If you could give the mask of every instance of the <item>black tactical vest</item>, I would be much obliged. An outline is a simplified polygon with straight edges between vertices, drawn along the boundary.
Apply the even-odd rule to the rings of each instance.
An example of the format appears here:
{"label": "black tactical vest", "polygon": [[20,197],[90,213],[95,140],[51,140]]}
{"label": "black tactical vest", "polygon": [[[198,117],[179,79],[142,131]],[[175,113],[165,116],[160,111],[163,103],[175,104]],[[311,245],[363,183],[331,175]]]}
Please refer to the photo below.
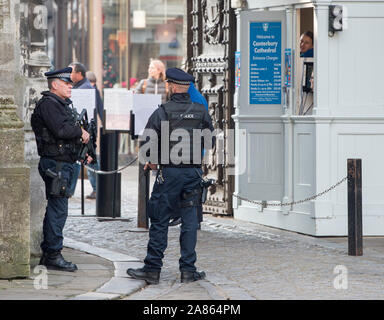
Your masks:
{"label": "black tactical vest", "polygon": [[[68,140],[56,139],[49,129],[46,127],[44,122],[40,115],[40,104],[46,99],[53,99],[49,97],[44,97],[38,101],[31,117],[31,126],[33,130],[35,135],[38,153],[39,157],[45,157],[54,158],[60,159],[69,157],[71,160],[75,161],[80,150],[81,144],[74,139]],[[72,117],[69,112],[68,115]],[[74,125],[75,125],[75,120],[73,121]]]}
{"label": "black tactical vest", "polygon": [[165,150],[163,144],[161,147],[161,152],[163,153],[167,150],[168,159],[170,161],[164,163],[164,153],[161,158],[161,163],[165,165],[169,164],[171,166],[200,166],[201,162],[202,148],[201,139],[194,139],[193,129],[197,129],[201,132],[203,125],[203,121],[205,110],[204,106],[196,103],[177,103],[173,101],[170,101],[162,106],[167,116],[169,123],[169,133],[168,137],[169,149]]}

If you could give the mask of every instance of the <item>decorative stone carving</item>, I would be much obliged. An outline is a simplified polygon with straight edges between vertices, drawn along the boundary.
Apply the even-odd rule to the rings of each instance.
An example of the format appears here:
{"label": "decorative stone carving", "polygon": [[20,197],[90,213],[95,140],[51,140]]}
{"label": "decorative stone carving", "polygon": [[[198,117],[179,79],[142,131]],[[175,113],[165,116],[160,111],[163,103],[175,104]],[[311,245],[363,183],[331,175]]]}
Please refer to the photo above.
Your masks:
{"label": "decorative stone carving", "polygon": [[223,11],[224,7],[224,1],[216,1],[202,0],[202,8],[204,23],[204,27],[203,31],[204,37],[204,41],[210,44],[216,44],[220,43],[223,37],[223,19],[224,15]]}

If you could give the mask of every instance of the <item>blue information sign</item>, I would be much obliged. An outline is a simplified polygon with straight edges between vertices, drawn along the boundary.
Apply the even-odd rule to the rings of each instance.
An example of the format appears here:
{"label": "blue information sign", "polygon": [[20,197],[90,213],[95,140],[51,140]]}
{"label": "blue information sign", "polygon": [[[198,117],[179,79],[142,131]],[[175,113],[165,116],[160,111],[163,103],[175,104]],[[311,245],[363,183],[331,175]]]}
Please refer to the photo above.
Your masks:
{"label": "blue information sign", "polygon": [[281,104],[282,89],[281,68],[281,22],[252,22],[250,25],[250,40],[249,83],[249,104]]}

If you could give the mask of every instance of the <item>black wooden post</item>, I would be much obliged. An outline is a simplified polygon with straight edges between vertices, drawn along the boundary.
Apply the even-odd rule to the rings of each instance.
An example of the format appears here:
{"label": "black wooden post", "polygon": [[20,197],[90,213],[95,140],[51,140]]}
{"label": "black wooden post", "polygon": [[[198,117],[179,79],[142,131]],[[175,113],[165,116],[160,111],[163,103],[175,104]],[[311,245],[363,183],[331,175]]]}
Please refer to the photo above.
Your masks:
{"label": "black wooden post", "polygon": [[145,171],[144,170],[144,164],[141,164],[139,160],[138,171],[138,223],[137,227],[140,228],[148,228],[147,205],[147,204],[149,197],[149,170]]}
{"label": "black wooden post", "polygon": [[361,159],[347,159],[348,177],[348,255],[355,256],[359,256],[363,255],[362,223],[362,172]]}

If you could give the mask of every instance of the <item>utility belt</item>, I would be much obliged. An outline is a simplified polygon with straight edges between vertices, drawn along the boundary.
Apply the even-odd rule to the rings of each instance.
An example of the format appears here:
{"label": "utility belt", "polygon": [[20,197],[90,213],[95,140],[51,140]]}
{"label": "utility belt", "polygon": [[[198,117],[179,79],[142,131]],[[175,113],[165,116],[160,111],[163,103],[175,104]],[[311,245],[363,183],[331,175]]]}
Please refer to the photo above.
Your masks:
{"label": "utility belt", "polygon": [[36,136],[37,145],[38,149],[39,156],[44,157],[53,157],[67,155],[71,156],[75,155],[79,152],[81,145],[80,140],[77,144],[75,140],[56,140],[49,132],[47,128],[43,128],[41,136]]}
{"label": "utility belt", "polygon": [[54,157],[58,156],[67,155],[71,156],[73,155],[77,155],[81,147],[77,147],[76,144],[61,144],[59,143],[55,144],[51,144],[43,143],[43,145],[41,149],[41,153],[39,155],[43,157]]}
{"label": "utility belt", "polygon": [[162,165],[164,164],[160,165],[161,168],[201,168],[201,164],[179,164],[181,165],[170,164]]}

